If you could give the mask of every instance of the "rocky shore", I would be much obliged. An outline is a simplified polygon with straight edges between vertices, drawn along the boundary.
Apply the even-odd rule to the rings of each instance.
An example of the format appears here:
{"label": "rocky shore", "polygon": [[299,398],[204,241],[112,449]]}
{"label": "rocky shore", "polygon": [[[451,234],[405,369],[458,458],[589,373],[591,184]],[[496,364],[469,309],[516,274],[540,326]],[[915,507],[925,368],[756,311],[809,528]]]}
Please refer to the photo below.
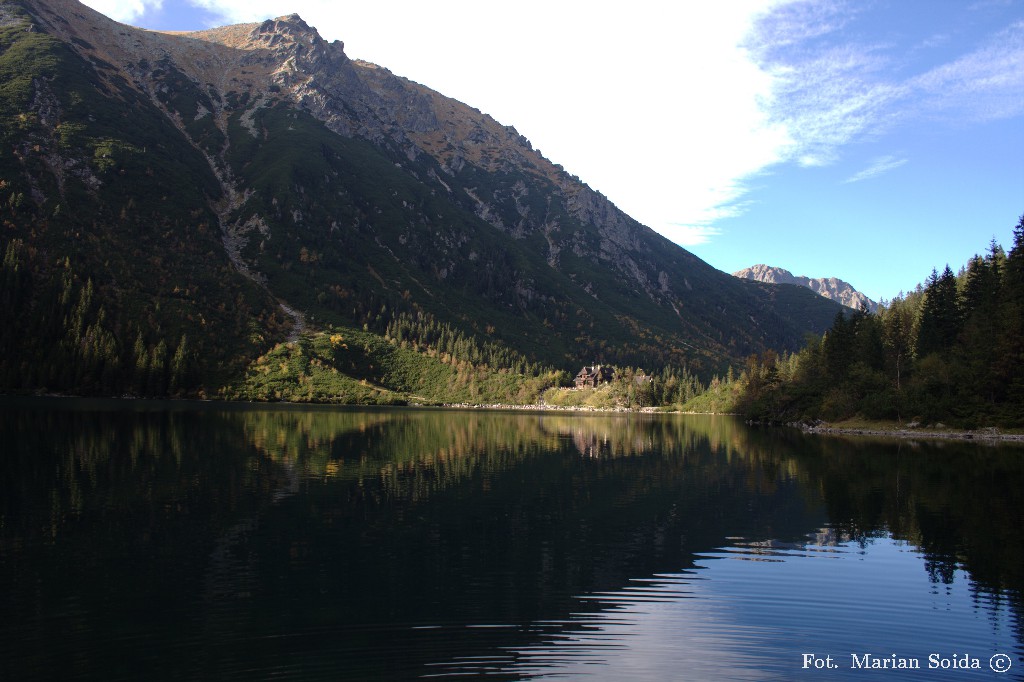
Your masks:
{"label": "rocky shore", "polygon": [[[784,425],[810,434],[825,435],[879,437],[913,440],[930,440],[934,439],[991,442],[1015,442],[1024,444],[1024,433],[1005,433],[994,427],[971,430],[958,430],[949,428],[941,423],[924,427],[916,422],[889,425],[849,426],[836,425],[821,421],[808,422],[792,422]],[[639,408],[615,407],[598,408],[587,406],[562,406],[543,404],[515,405],[509,404],[488,404],[450,403],[439,406],[448,409],[457,409],[583,413],[633,413],[696,414],[680,412],[665,412],[662,408],[648,407]]]}
{"label": "rocky shore", "polygon": [[659,408],[650,407],[634,408],[620,407],[565,406],[544,404],[505,404],[445,403],[439,407],[454,409],[497,410],[522,411],[546,411],[569,412],[602,413],[647,413],[662,412]]}
{"label": "rocky shore", "polygon": [[905,425],[893,425],[892,429],[881,426],[873,427],[836,426],[823,422],[795,422],[787,425],[812,434],[867,436],[900,438],[907,439],[932,439],[1024,442],[1024,434],[1014,433],[1005,433],[993,427],[974,430],[960,430],[950,429],[940,424],[924,428],[915,423],[909,423]]}

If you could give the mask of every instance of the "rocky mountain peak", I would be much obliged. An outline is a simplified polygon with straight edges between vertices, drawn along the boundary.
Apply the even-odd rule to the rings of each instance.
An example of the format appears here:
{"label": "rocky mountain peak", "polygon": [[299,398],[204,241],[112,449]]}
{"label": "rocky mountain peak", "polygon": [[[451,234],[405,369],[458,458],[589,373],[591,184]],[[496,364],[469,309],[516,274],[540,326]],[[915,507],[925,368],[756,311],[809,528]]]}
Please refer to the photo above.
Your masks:
{"label": "rocky mountain peak", "polygon": [[271,33],[283,35],[301,36],[310,41],[321,39],[315,28],[310,27],[296,12],[288,15],[266,20],[260,25],[259,32],[261,34]]}
{"label": "rocky mountain peak", "polygon": [[[479,110],[377,66],[348,58],[340,41],[328,42],[298,15],[186,33],[152,32],[113,21],[73,0],[22,0],[0,5],[0,24],[26,24],[25,32],[6,30],[6,37],[24,49],[0,51],[9,73],[27,71],[3,129],[16,155],[0,155],[0,179],[19,184],[6,195],[74,231],[93,231],[90,244],[103,244],[104,254],[83,258],[83,277],[108,278],[105,264],[123,243],[118,281],[146,282],[138,291],[105,284],[132,311],[145,297],[179,299],[182,291],[207,292],[199,277],[214,277],[230,301],[241,288],[261,302],[242,326],[276,320],[265,339],[297,336],[309,320],[339,319],[383,332],[389,323],[423,314],[558,363],[586,359],[710,369],[763,347],[795,347],[805,331],[825,329],[837,307],[805,291],[740,284],[629,217],[608,199],[539,153],[522,134]],[[167,283],[150,292],[150,272],[180,257],[192,243],[203,244],[194,266],[161,271]],[[205,319],[225,309],[197,293],[189,310]],[[155,217],[170,227],[160,229],[160,239],[182,238],[161,251],[147,232]],[[24,238],[29,244],[39,219],[26,211]],[[134,270],[137,254],[155,250],[155,261]],[[51,249],[70,249],[51,228]],[[116,227],[130,239],[98,233]],[[32,58],[25,66],[13,64],[19,54]],[[81,215],[69,218],[65,197]]]}
{"label": "rocky mountain peak", "polygon": [[[249,45],[240,47],[252,49],[276,49],[285,48],[301,53],[307,50],[320,51],[324,50],[328,44],[320,35],[314,27],[310,27],[297,13],[273,19],[269,19],[260,24],[249,33]],[[336,52],[343,52],[343,43],[336,41],[331,45]]]}
{"label": "rocky mountain peak", "polygon": [[872,313],[877,311],[878,304],[857,290],[850,284],[840,279],[834,277],[822,278],[811,278],[803,276],[797,276],[785,269],[764,264],[757,264],[733,273],[734,277],[775,284],[791,284],[805,287],[824,297],[837,302],[849,308],[858,309],[865,307]]}

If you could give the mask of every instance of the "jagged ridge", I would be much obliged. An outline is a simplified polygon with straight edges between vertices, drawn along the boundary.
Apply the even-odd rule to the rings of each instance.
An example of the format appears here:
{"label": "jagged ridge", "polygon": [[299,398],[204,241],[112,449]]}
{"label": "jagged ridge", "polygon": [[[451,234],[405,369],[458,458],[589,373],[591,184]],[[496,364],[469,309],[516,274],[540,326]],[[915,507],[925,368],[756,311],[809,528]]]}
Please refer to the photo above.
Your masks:
{"label": "jagged ridge", "polygon": [[[397,314],[428,314],[552,364],[571,367],[581,360],[656,366],[681,362],[707,373],[762,347],[797,347],[806,331],[823,331],[836,312],[830,304],[804,292],[742,283],[716,270],[622,213],[607,199],[541,155],[514,128],[375,65],[348,59],[340,42],[327,43],[297,16],[186,34],[161,34],[118,24],[72,0],[28,0],[19,4],[28,14],[9,11],[7,44],[22,45],[28,31],[55,38],[47,49],[61,56],[58,71],[40,60],[27,92],[11,98],[11,117],[30,115],[38,125],[22,134],[11,125],[10,141],[25,152],[18,158],[0,158],[10,183],[31,187],[32,204],[20,218],[24,239],[33,239],[27,224],[72,194],[79,199],[76,217],[47,218],[73,230],[126,192],[160,196],[197,222],[209,215],[220,228],[221,251],[191,260],[193,266],[220,273],[227,261],[240,280],[217,274],[222,287],[245,290],[250,298],[272,301],[236,323],[253,328],[273,316],[300,324],[354,323],[381,330]],[[135,293],[116,284],[124,278],[89,261],[102,293],[134,300]],[[164,285],[149,292],[154,306],[175,291],[196,288],[168,271]],[[52,257],[75,249],[52,233],[43,244]],[[110,253],[138,248],[129,240],[104,245]],[[193,296],[194,315],[214,316]],[[125,124],[125,107],[135,112],[135,126]],[[149,219],[121,211],[127,223]],[[263,344],[280,337],[271,332],[260,335]]]}
{"label": "jagged ridge", "polygon": [[758,264],[733,273],[735,277],[769,283],[782,284],[792,284],[808,288],[821,296],[837,302],[847,307],[858,310],[863,306],[873,313],[877,312],[878,304],[857,290],[850,284],[840,279],[834,277],[826,278],[811,278],[804,276],[795,276],[788,270],[763,264]]}

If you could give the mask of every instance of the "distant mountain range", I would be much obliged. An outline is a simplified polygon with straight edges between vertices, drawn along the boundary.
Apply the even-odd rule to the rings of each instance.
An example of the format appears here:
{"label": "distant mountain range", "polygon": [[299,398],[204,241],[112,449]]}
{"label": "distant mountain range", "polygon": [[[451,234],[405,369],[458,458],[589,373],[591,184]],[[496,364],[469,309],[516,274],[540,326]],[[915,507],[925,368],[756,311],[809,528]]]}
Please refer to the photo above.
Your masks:
{"label": "distant mountain range", "polygon": [[833,277],[829,278],[811,278],[803,276],[795,276],[789,271],[782,268],[760,264],[733,273],[734,277],[750,280],[775,284],[792,284],[808,288],[821,296],[839,303],[850,308],[859,309],[863,306],[873,313],[877,312],[878,304],[857,290],[847,282]]}
{"label": "distant mountain range", "polygon": [[215,393],[278,343],[333,326],[358,329],[390,342],[396,322],[417,331],[410,348],[431,349],[441,328],[477,343],[506,349],[527,361],[575,371],[583,364],[620,364],[654,369],[684,365],[704,377],[765,348],[796,349],[807,332],[823,332],[838,308],[802,289],[732,279],[629,217],[604,197],[534,149],[524,136],[479,111],[370,63],[349,59],[341,42],[326,42],[297,15],[192,33],[157,33],[117,23],[74,0],[11,0],[0,3],[0,232],[5,292],[0,303],[0,388],[118,393],[129,376],[161,375],[172,391]]}

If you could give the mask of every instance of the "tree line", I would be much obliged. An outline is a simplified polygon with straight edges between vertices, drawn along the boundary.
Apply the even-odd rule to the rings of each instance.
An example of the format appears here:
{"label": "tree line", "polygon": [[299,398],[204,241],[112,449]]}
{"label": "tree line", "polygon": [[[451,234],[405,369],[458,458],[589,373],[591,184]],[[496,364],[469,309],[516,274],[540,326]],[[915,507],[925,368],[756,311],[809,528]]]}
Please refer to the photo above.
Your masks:
{"label": "tree line", "polygon": [[[446,322],[438,321],[432,314],[419,310],[412,312],[398,312],[387,323],[384,329],[384,339],[398,346],[415,350],[430,351],[454,363],[465,362],[474,365],[485,365],[494,369],[506,369],[515,374],[536,377],[552,372],[552,368],[531,360],[519,352],[501,343],[493,341],[481,341]],[[493,328],[487,327],[487,333],[493,332]]]}
{"label": "tree line", "polygon": [[[31,248],[18,238],[6,243],[0,268],[0,309],[17,324],[0,325],[0,387],[17,391],[42,390],[48,392],[109,395],[122,394],[151,397],[183,394],[194,388],[199,379],[196,358],[185,334],[167,341],[162,335],[146,332],[141,324],[120,321],[118,315],[109,311],[91,278],[78,278],[69,258],[64,258],[43,278],[29,264]],[[133,331],[134,343],[129,347],[122,339]]]}
{"label": "tree line", "polygon": [[859,416],[869,419],[945,423],[966,428],[1024,425],[1024,215],[1013,229],[1013,245],[1008,253],[993,239],[985,255],[975,255],[957,274],[947,265],[941,273],[935,268],[922,285],[883,304],[875,315],[863,310],[837,315],[830,329],[798,352],[780,355],[770,351],[749,357],[738,376],[717,387],[722,402],[732,401],[735,410],[757,420],[782,421],[805,419],[839,420]]}

